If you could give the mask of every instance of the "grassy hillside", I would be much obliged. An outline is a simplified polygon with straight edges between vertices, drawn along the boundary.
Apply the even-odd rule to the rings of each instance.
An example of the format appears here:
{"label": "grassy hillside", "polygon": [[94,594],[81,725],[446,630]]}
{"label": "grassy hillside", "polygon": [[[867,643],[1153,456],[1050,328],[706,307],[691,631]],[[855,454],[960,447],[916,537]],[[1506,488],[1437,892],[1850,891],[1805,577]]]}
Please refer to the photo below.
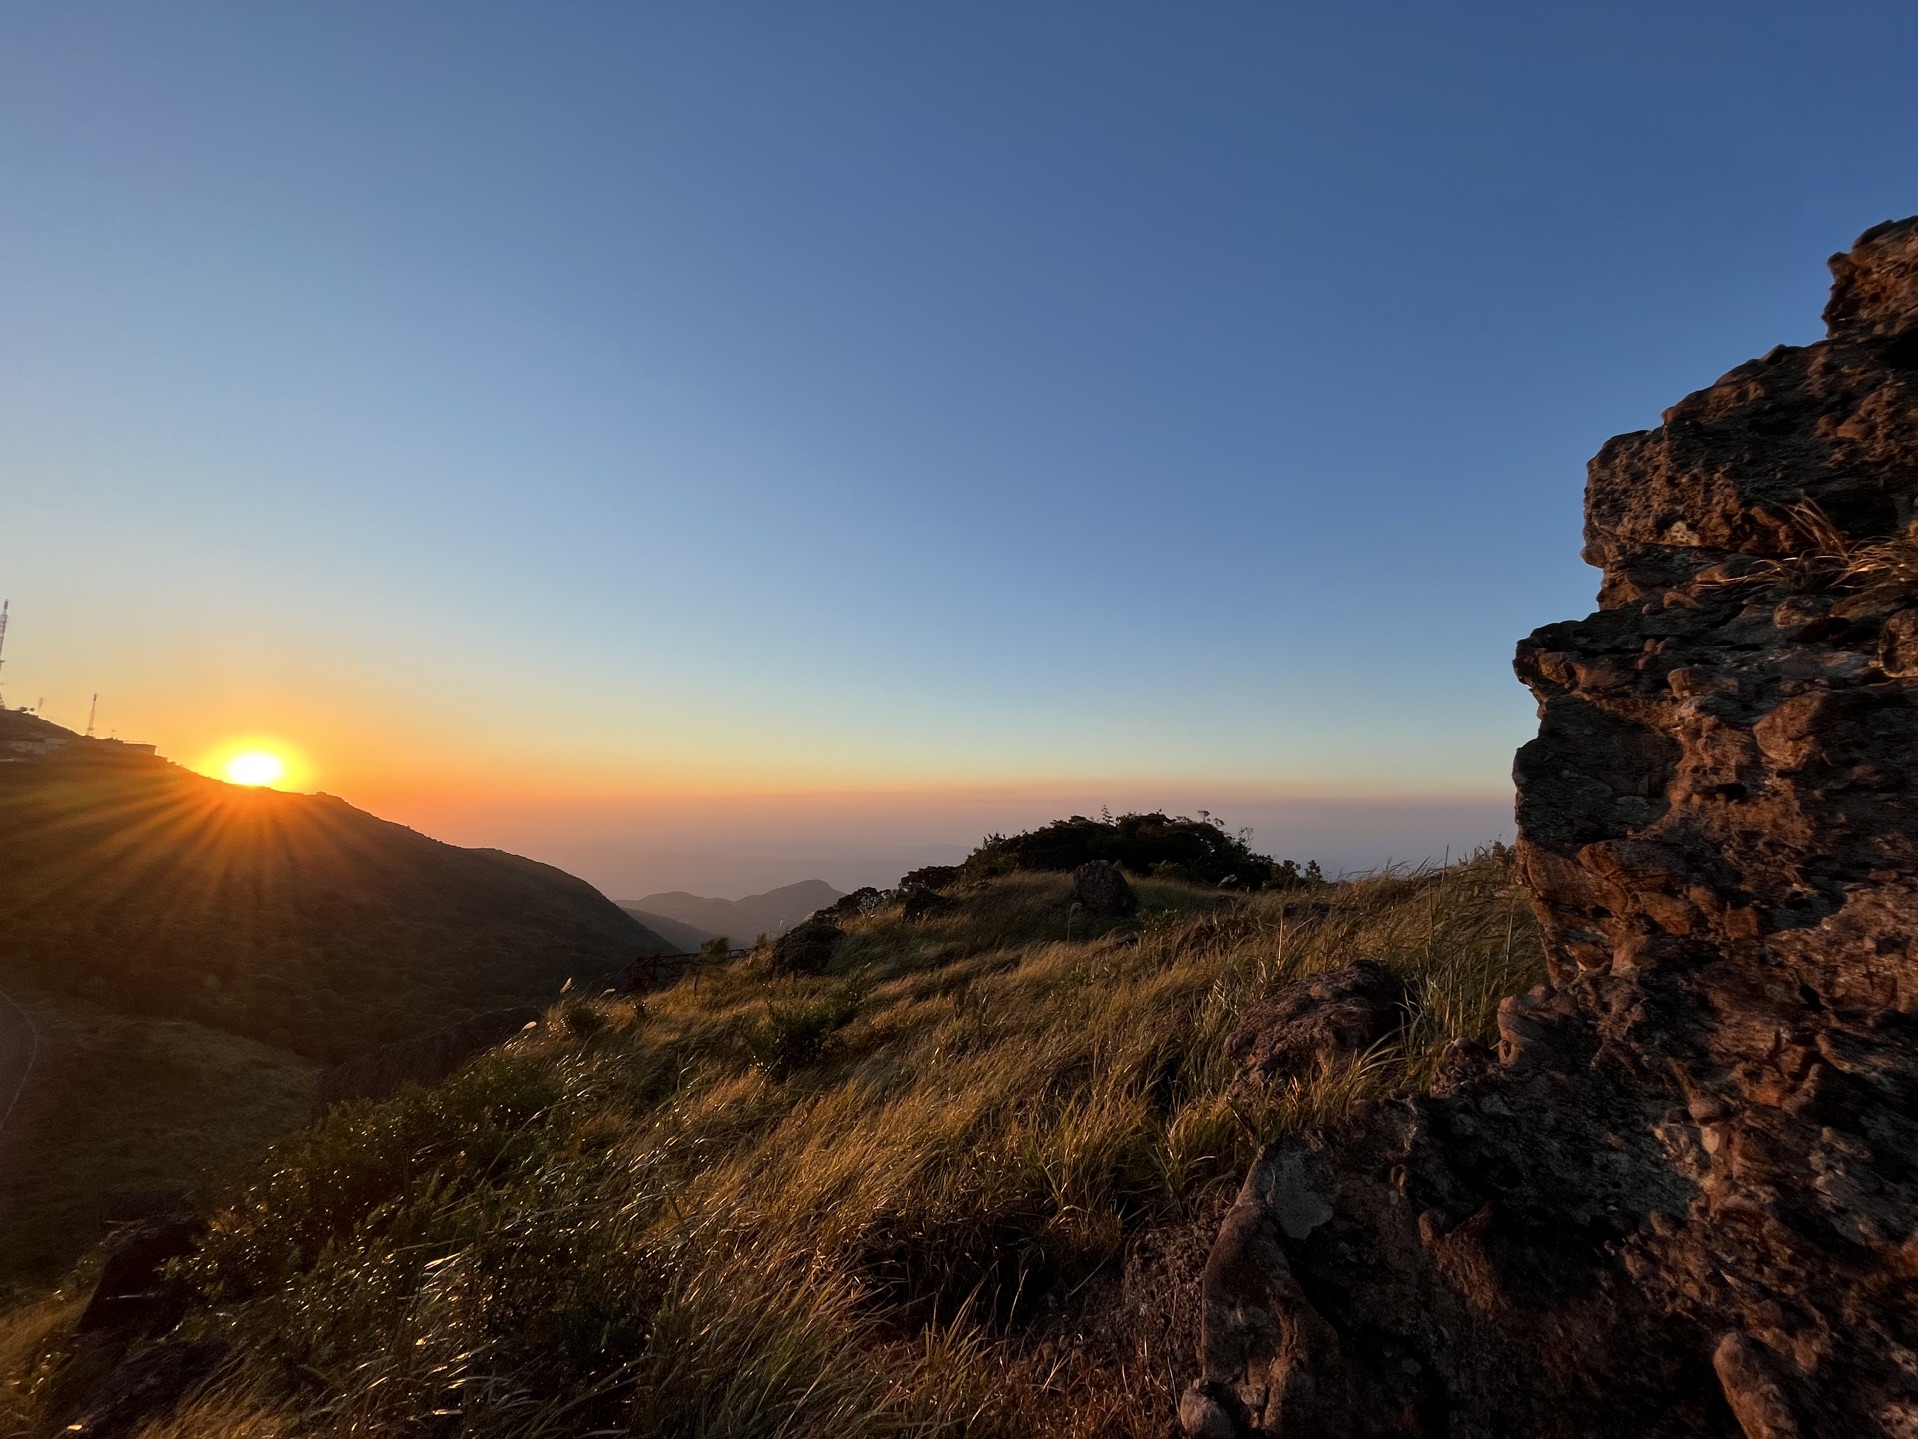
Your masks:
{"label": "grassy hillside", "polygon": [[554,993],[569,975],[586,980],[614,972],[642,949],[670,949],[585,883],[548,866],[497,851],[457,849],[331,798],[236,788],[154,759],[105,760],[77,745],[35,761],[0,765],[0,989],[25,988],[86,999],[120,1012],[185,1020],[328,1062],[468,1015]]}
{"label": "grassy hillside", "polygon": [[10,994],[34,1023],[39,1042],[33,1082],[0,1138],[0,1289],[33,1279],[50,1280],[108,1223],[205,1196],[210,1185],[309,1118],[317,1065],[289,1052],[191,1023],[118,1014],[87,1001],[21,990]]}
{"label": "grassy hillside", "polygon": [[[645,999],[573,1002],[539,1033],[479,1060],[443,1088],[347,1108],[279,1144],[226,1194],[207,1243],[172,1276],[187,1311],[172,1336],[231,1345],[222,1379],[144,1437],[627,1434],[685,1436],[1166,1435],[1192,1352],[1196,1275],[1223,1207],[1260,1142],[1341,1111],[1357,1099],[1426,1083],[1449,1039],[1490,1036],[1497,999],[1542,977],[1538,946],[1504,854],[1491,852],[1444,872],[1234,898],[1176,882],[1141,881],[1138,919],[1100,922],[1069,908],[1065,875],[1013,873],[975,885],[913,924],[894,906],[853,921],[825,976],[774,979],[754,960]],[[1404,1043],[1270,1093],[1236,1087],[1224,1042],[1242,1010],[1278,983],[1361,956],[1377,957],[1409,980],[1414,1010]],[[13,1356],[12,1425],[46,1418],[76,1301],[55,1296],[0,1323],[0,1360]]]}
{"label": "grassy hillside", "polygon": [[103,1222],[151,1211],[204,1188],[212,1178],[307,1119],[316,1068],[386,1042],[431,1032],[479,1012],[552,999],[569,976],[588,984],[619,970],[636,955],[678,948],[643,929],[591,887],[553,868],[497,851],[457,849],[329,798],[232,787],[151,758],[94,746],[34,717],[4,711],[0,741],[66,741],[63,750],[0,764],[0,987],[32,1015],[44,1044],[18,1113],[0,1133],[0,1288],[57,1273],[99,1235]]}

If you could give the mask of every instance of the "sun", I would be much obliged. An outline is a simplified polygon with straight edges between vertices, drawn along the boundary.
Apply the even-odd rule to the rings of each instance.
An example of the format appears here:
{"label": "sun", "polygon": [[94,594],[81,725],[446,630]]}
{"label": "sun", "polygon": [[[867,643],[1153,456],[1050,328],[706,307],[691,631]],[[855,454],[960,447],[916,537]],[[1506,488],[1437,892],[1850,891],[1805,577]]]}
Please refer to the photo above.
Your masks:
{"label": "sun", "polygon": [[272,786],[286,774],[286,763],[280,756],[264,750],[250,749],[234,755],[225,762],[224,777],[231,783],[242,786],[261,787]]}
{"label": "sun", "polygon": [[256,732],[230,736],[222,742],[202,752],[199,761],[190,767],[201,774],[239,787],[304,792],[311,787],[313,768],[302,748],[271,732]]}

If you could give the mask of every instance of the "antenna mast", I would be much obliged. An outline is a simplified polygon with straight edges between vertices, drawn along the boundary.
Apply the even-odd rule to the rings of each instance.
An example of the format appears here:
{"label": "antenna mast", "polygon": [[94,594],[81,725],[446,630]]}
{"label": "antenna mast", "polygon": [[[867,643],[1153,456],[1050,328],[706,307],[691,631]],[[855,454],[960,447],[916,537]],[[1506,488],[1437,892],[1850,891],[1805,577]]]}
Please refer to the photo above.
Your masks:
{"label": "antenna mast", "polygon": [[95,722],[97,707],[98,693],[92,695],[87,725],[84,737],[90,739],[94,738]]}
{"label": "antenna mast", "polygon": [[[10,600],[0,599],[0,650],[4,649],[4,641],[7,625],[8,611],[10,604]],[[4,660],[0,658],[0,667],[4,667]],[[4,703],[0,701],[0,709],[4,709]]]}

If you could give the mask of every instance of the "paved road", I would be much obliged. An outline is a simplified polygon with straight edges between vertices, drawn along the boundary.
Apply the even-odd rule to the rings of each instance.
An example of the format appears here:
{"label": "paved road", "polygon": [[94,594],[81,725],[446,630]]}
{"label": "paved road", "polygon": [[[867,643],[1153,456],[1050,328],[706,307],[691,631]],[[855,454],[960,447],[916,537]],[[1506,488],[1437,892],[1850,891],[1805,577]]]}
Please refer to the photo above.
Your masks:
{"label": "paved road", "polygon": [[22,1094],[38,1054],[38,1034],[27,1014],[7,996],[0,992],[0,1133],[4,1131]]}

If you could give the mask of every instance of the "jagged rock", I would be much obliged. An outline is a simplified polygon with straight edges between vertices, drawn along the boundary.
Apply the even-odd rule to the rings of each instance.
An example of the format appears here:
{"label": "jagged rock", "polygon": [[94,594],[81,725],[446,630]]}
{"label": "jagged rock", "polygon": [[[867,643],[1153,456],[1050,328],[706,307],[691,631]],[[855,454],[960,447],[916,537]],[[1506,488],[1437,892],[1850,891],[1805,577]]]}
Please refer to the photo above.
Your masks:
{"label": "jagged rock", "polygon": [[1137,898],[1123,873],[1115,864],[1102,860],[1092,860],[1077,867],[1073,872],[1072,901],[1095,913],[1124,916],[1134,914],[1137,909]]}
{"label": "jagged rock", "polygon": [[1540,630],[1521,645],[1516,667],[1540,701],[1540,733],[1517,757],[1519,853],[1548,945],[1552,982],[1501,1006],[1497,1058],[1459,1049],[1434,1093],[1384,1104],[1261,1153],[1218,1237],[1206,1271],[1201,1375],[1180,1409],[1189,1435],[1719,1436],[1918,1436],[1918,824],[1911,763],[1918,734],[1918,534],[1907,530],[1918,495],[1918,220],[1871,230],[1836,259],[1826,341],[1772,351],[1670,409],[1661,428],[1608,442],[1589,472],[1585,555],[1604,571],[1597,614]]}
{"label": "jagged rock", "polygon": [[446,1080],[468,1059],[511,1038],[541,1018],[541,1011],[528,1006],[486,1013],[431,1034],[382,1046],[322,1072],[315,1100],[315,1114],[321,1113],[334,1104],[357,1099],[383,1099],[411,1083],[431,1086]]}
{"label": "jagged rock", "polygon": [[1226,1049],[1246,1080],[1265,1087],[1310,1075],[1338,1061],[1355,1058],[1403,1029],[1407,1017],[1405,984],[1378,962],[1362,958],[1351,966],[1311,976],[1283,987],[1245,1013],[1227,1041]]}

